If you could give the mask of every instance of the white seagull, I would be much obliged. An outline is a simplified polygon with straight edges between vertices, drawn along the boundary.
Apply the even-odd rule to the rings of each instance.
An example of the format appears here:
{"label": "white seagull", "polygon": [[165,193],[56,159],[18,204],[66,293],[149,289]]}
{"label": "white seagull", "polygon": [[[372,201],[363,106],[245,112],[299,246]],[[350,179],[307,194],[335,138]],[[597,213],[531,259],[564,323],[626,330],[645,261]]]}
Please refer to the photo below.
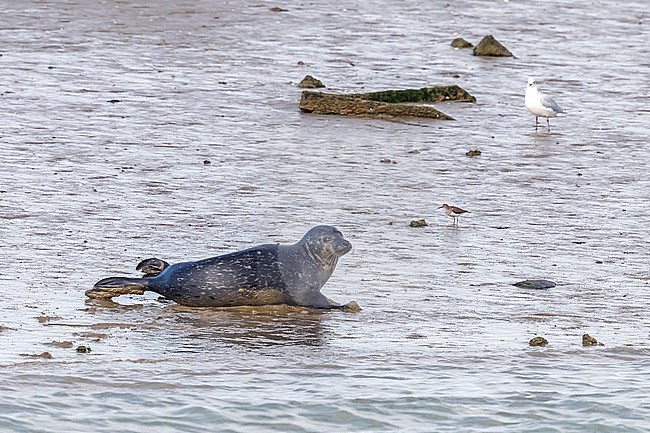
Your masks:
{"label": "white seagull", "polygon": [[550,132],[550,117],[554,117],[559,113],[563,113],[564,111],[552,98],[538,91],[534,78],[528,78],[528,83],[525,94],[525,104],[528,110],[536,116],[535,125],[537,131],[539,124],[538,116],[547,117],[547,124],[548,132]]}

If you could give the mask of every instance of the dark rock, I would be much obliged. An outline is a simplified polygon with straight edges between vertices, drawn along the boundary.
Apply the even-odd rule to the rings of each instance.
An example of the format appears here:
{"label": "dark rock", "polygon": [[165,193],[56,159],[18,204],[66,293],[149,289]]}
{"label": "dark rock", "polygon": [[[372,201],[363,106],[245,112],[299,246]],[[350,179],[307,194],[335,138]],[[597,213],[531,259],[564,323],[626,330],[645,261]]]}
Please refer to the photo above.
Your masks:
{"label": "dark rock", "polygon": [[424,219],[419,219],[421,220],[412,220],[410,223],[410,227],[416,227],[414,228],[424,227],[428,226],[428,225]]}
{"label": "dark rock", "polygon": [[76,350],[79,353],[89,353],[91,352],[91,348],[89,346],[85,346],[81,345],[77,347]]}
{"label": "dark rock", "polygon": [[473,55],[478,56],[507,57],[514,57],[512,53],[500,43],[491,35],[488,35],[483,38],[477,46],[473,49]]}
{"label": "dark rock", "polygon": [[397,164],[397,162],[387,158],[383,159],[380,160],[381,163],[390,164]]}
{"label": "dark rock", "polygon": [[545,338],[538,336],[533,338],[529,341],[529,345],[533,347],[545,347],[548,343],[548,342]]}
{"label": "dark rock", "polygon": [[323,83],[319,80],[315,78],[310,75],[306,75],[303,79],[299,84],[300,89],[301,88],[323,88],[325,87]]}
{"label": "dark rock", "polygon": [[522,288],[535,289],[546,289],[551,288],[556,286],[556,283],[552,281],[540,279],[541,280],[526,280],[518,282],[513,284],[514,286]]}
{"label": "dark rock", "polygon": [[451,42],[451,46],[455,48],[469,48],[473,47],[473,44],[469,42],[462,38],[456,38]]}
{"label": "dark rock", "polygon": [[482,154],[480,150],[476,149],[475,150],[471,150],[467,152],[466,151],[466,156],[471,157],[479,156]]}
{"label": "dark rock", "polygon": [[582,345],[586,347],[593,346],[604,346],[604,344],[600,342],[599,342],[593,337],[588,334],[585,333],[582,337]]}
{"label": "dark rock", "polygon": [[281,8],[276,6],[277,7],[270,8],[270,11],[275,12],[286,12],[289,10]]}

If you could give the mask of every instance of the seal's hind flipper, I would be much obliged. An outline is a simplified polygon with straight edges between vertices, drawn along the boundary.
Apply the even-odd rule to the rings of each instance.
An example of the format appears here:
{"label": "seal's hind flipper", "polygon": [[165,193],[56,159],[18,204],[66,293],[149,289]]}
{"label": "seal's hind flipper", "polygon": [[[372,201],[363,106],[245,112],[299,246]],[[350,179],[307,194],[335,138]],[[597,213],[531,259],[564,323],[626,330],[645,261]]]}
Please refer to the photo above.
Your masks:
{"label": "seal's hind flipper", "polygon": [[108,299],[125,294],[135,294],[142,295],[147,289],[147,280],[139,278],[111,277],[100,280],[96,283],[93,288],[85,292],[87,297],[99,299]]}
{"label": "seal's hind flipper", "polygon": [[144,278],[157,276],[165,269],[171,265],[163,260],[156,258],[150,258],[142,261],[137,265],[136,270],[140,271],[144,274]]}

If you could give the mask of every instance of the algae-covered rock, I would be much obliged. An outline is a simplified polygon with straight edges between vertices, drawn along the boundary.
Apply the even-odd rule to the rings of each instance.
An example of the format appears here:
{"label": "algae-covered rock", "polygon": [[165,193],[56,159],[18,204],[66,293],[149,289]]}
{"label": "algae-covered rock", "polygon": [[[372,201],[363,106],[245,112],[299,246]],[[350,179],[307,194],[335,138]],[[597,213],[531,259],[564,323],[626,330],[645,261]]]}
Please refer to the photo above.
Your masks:
{"label": "algae-covered rock", "polygon": [[301,88],[324,88],[325,86],[321,81],[317,79],[310,75],[306,75],[303,79],[299,84],[300,89]]}
{"label": "algae-covered rock", "polygon": [[491,35],[486,35],[480,42],[473,50],[473,55],[478,56],[506,57],[514,57],[512,53],[500,43]]}
{"label": "algae-covered rock", "polygon": [[419,103],[431,103],[445,101],[475,102],[476,98],[458,86],[438,86],[416,89],[392,90],[377,92],[354,94],[336,94],[308,91],[303,91],[299,107],[302,112],[328,115],[332,114],[363,117],[388,118],[401,117],[415,117],[454,120],[452,117],[430,106],[414,104]]}
{"label": "algae-covered rock", "polygon": [[77,353],[89,353],[91,352],[91,348],[88,346],[81,345],[77,347],[76,350]]}
{"label": "algae-covered rock", "polygon": [[466,156],[471,157],[479,156],[483,153],[480,150],[476,149],[475,150],[471,150],[467,152],[466,151]]}
{"label": "algae-covered rock", "polygon": [[350,95],[352,96],[379,102],[392,103],[433,103],[447,101],[470,102],[476,102],[476,98],[456,84],[451,86],[436,86],[417,89],[390,90],[384,91],[356,94]]}
{"label": "algae-covered rock", "polygon": [[337,95],[318,92],[307,91],[303,91],[300,103],[300,108],[303,112],[328,115],[343,115],[361,117],[390,118],[399,117],[417,117],[449,120],[453,120],[453,118],[432,107],[412,105],[396,104],[386,103],[363,99],[348,95]]}
{"label": "algae-covered rock", "polygon": [[424,227],[428,226],[428,225],[424,219],[421,219],[417,220],[412,220],[410,223],[410,227],[416,227],[414,228]]}
{"label": "algae-covered rock", "polygon": [[473,44],[469,42],[462,38],[456,38],[451,42],[451,46],[455,48],[469,48],[473,47]]}
{"label": "algae-covered rock", "polygon": [[582,337],[582,345],[586,347],[593,346],[604,346],[603,342],[598,342],[595,338],[585,333]]}
{"label": "algae-covered rock", "polygon": [[518,282],[513,284],[514,286],[522,288],[535,289],[546,289],[551,288],[556,286],[555,282],[548,280],[538,279],[540,280],[526,280]]}
{"label": "algae-covered rock", "polygon": [[538,336],[533,338],[529,341],[529,345],[533,347],[545,347],[548,343],[548,342],[545,338]]}

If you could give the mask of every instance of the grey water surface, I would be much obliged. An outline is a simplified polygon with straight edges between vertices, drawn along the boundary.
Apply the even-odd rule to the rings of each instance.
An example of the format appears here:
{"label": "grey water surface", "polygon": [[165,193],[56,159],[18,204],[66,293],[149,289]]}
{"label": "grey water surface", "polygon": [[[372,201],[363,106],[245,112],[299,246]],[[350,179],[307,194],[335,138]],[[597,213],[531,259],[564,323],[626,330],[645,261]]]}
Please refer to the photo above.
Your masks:
{"label": "grey water surface", "polygon": [[[0,1],[0,374],[0,432],[324,432],[328,431],[487,432],[644,432],[650,430],[650,111],[649,10],[646,1],[303,1]],[[83,292],[104,276],[136,276],[135,264],[152,255],[173,262],[204,258],[264,243],[293,243],[315,224],[335,224],[354,245],[322,292],[338,302],[358,301],[359,313],[313,311],[283,306],[224,310],[182,308],[151,295],[122,297],[113,305],[87,301]],[[360,119],[299,113],[300,81],[308,73],[322,80],[331,92],[354,92],[458,84],[477,97],[477,103],[435,104],[457,121]],[[534,116],[524,109],[524,88],[530,76],[569,113],[551,120],[552,132],[534,130]],[[479,58],[449,45],[459,35],[475,44],[491,33],[517,58]],[[534,278],[557,282],[548,291],[512,287],[513,282]],[[437,207],[444,203],[466,208],[458,227]],[[581,347],[584,332],[596,337],[604,347]],[[550,342],[545,348],[529,347],[528,341],[539,334]],[[425,218],[429,227],[410,228],[410,220]],[[482,156],[468,158],[466,151],[480,149]],[[79,345],[90,346],[91,353],[76,353]]]}

